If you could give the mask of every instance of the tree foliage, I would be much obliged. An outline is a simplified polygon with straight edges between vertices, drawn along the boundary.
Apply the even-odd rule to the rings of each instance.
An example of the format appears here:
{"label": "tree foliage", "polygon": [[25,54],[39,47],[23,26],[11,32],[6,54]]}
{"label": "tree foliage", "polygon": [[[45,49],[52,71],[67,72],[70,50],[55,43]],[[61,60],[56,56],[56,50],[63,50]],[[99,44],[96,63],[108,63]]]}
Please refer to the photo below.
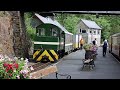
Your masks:
{"label": "tree foliage", "polygon": [[120,32],[120,16],[112,15],[99,15],[99,18],[96,17],[96,15],[86,14],[57,14],[57,15],[56,19],[70,32],[74,34],[77,30],[76,26],[80,20],[81,19],[91,20],[94,21],[102,28],[101,33],[101,38],[103,39],[107,38],[105,39],[108,39],[110,35]]}
{"label": "tree foliage", "polygon": [[28,36],[33,40],[34,36],[36,32],[35,28],[32,27],[31,22],[33,14],[29,12],[25,13],[25,22]]}
{"label": "tree foliage", "polygon": [[[99,18],[96,17],[96,15],[88,14],[56,14],[56,15],[55,19],[62,25],[70,32],[74,34],[75,34],[77,30],[76,26],[80,20],[81,19],[91,20],[94,21],[102,28],[101,33],[101,38],[104,39],[106,39],[104,38],[108,39],[110,35],[120,32],[120,17],[119,15],[115,16],[117,15],[99,15]],[[29,12],[27,13],[25,13],[25,21],[27,29],[27,32],[30,37],[33,38],[35,34],[35,28],[34,28],[30,25],[32,16],[33,14]]]}

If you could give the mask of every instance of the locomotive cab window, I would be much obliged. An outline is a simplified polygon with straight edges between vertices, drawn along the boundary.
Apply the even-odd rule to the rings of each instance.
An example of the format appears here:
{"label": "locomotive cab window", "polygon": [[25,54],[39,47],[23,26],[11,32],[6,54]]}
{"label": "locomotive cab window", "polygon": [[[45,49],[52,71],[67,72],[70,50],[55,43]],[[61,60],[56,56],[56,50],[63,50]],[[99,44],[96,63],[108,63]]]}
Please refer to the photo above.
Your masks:
{"label": "locomotive cab window", "polygon": [[57,30],[53,29],[52,30],[52,36],[53,36],[57,37],[58,35],[58,34]]}
{"label": "locomotive cab window", "polygon": [[45,29],[43,28],[37,28],[36,32],[37,36],[44,36],[45,34]]}
{"label": "locomotive cab window", "polygon": [[39,31],[40,30],[36,29],[36,35],[39,36]]}
{"label": "locomotive cab window", "polygon": [[63,30],[61,33],[62,38],[63,36],[64,38],[64,34],[65,34]]}

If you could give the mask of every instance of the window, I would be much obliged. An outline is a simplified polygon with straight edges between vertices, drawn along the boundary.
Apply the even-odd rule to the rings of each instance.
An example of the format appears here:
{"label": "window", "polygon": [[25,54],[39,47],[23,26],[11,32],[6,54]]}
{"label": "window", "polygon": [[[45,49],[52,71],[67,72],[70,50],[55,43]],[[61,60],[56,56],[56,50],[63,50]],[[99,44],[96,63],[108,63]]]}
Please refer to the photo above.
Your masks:
{"label": "window", "polygon": [[94,34],[96,34],[96,31],[94,31]]}
{"label": "window", "polygon": [[98,31],[98,34],[100,34],[100,31]]}
{"label": "window", "polygon": [[45,35],[45,29],[43,28],[41,28],[39,34],[40,35]]}
{"label": "window", "polygon": [[91,29],[90,32],[91,33],[92,33]]}
{"label": "window", "polygon": [[36,31],[36,35],[39,36],[39,33],[37,28]]}
{"label": "window", "polygon": [[80,28],[80,32],[81,34],[81,30]]}
{"label": "window", "polygon": [[86,30],[82,30],[82,33],[86,33]]}
{"label": "window", "polygon": [[58,36],[57,30],[53,29],[52,30],[52,36],[56,36],[54,37]]}

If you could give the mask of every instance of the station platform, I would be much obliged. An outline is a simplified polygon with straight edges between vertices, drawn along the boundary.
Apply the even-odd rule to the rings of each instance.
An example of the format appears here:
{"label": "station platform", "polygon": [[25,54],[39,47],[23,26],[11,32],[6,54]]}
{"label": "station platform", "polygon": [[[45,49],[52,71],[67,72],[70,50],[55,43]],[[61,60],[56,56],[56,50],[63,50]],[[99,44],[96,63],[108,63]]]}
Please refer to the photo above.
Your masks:
{"label": "station platform", "polygon": [[[102,51],[102,47],[99,47],[98,50],[98,54],[95,61],[94,60],[95,66],[93,70],[89,70],[85,69],[86,70],[81,70],[81,69],[83,65],[82,59],[86,58],[85,57],[85,52],[83,48],[83,50],[79,50],[75,52],[71,53],[60,60],[58,61],[60,62],[56,63],[58,69],[58,73],[67,74],[71,75],[71,79],[120,79],[120,62],[108,52],[107,51],[107,55],[104,57],[103,58]],[[56,79],[55,76],[54,72],[53,74],[49,74],[48,76],[43,77],[43,79]],[[65,77],[61,76],[60,75],[59,79],[65,79]]]}

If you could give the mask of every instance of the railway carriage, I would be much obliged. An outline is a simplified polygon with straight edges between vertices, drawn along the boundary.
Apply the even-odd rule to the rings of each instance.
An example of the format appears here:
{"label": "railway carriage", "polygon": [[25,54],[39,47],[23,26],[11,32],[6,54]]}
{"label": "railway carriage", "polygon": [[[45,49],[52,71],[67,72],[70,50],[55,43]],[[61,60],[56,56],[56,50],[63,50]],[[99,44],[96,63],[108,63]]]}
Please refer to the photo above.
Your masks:
{"label": "railway carriage", "polygon": [[110,36],[109,41],[109,52],[113,54],[114,56],[120,60],[120,33],[116,33],[116,34]]}
{"label": "railway carriage", "polygon": [[65,53],[71,52],[73,50],[72,41],[72,36],[73,34],[68,32],[66,29],[55,20],[51,20],[53,19],[46,17],[48,18],[45,18],[39,15],[40,14],[35,14],[35,18],[33,19],[35,23],[36,27],[36,34],[34,38],[34,48],[33,59],[37,61],[47,61],[54,62],[59,61],[57,60],[65,55]]}
{"label": "railway carriage", "polygon": [[61,27],[61,31],[62,30],[64,34],[63,33],[64,37],[64,54],[68,54],[73,51],[73,34],[69,32],[61,25],[55,20],[55,23],[60,29]]}

